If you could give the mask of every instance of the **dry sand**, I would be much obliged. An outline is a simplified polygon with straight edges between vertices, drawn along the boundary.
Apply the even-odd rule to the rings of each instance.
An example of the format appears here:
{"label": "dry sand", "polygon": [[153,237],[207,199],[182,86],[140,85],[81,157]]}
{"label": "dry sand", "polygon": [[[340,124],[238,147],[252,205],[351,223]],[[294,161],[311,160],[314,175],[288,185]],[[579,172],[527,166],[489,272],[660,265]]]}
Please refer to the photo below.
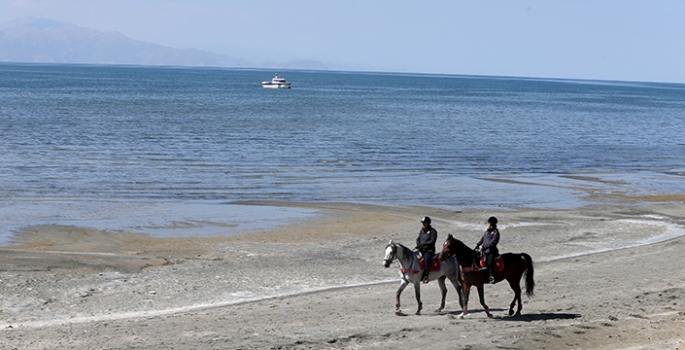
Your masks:
{"label": "dry sand", "polygon": [[[685,349],[685,273],[682,256],[685,249],[685,206],[677,203],[618,207],[598,207],[553,211],[540,210],[455,212],[431,208],[398,208],[345,204],[296,204],[328,211],[334,214],[265,232],[233,237],[169,239],[72,227],[45,226],[28,229],[17,237],[21,245],[0,248],[0,349],[382,349],[430,347],[434,349]],[[483,222],[492,214],[501,219],[501,252],[527,252],[535,262],[535,298],[524,299],[523,317],[505,317],[513,293],[505,283],[485,286],[486,300],[496,317],[488,320],[479,303],[475,289],[471,292],[470,313],[464,320],[456,317],[461,311],[456,292],[449,285],[447,309],[439,314],[433,312],[439,305],[439,290],[435,281],[421,287],[425,310],[420,316],[412,315],[417,306],[411,286],[402,293],[403,310],[411,316],[395,316],[394,303],[399,280],[396,264],[386,270],[382,265],[384,248],[390,239],[412,247],[424,215],[433,216],[440,244],[449,233],[473,246],[486,228]]]}

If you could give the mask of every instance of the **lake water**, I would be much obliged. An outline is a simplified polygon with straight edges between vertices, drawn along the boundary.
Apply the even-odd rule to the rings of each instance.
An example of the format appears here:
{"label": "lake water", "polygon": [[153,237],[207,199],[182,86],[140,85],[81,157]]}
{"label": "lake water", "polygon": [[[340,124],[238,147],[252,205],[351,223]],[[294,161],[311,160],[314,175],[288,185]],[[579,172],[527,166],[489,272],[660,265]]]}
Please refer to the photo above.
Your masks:
{"label": "lake water", "polygon": [[[294,85],[290,90],[262,89],[259,82],[273,78],[274,70],[254,70],[66,65],[0,64],[0,235],[30,224],[68,223],[108,228],[163,227],[178,221],[219,222],[252,227],[273,212],[225,204],[251,200],[298,202],[332,201],[395,205],[419,205],[446,208],[567,208],[589,203],[588,192],[638,194],[685,193],[685,84],[672,84],[555,80],[464,76],[301,71],[277,71]],[[317,214],[313,211],[278,208],[282,220]],[[205,207],[223,208],[216,212]]]}

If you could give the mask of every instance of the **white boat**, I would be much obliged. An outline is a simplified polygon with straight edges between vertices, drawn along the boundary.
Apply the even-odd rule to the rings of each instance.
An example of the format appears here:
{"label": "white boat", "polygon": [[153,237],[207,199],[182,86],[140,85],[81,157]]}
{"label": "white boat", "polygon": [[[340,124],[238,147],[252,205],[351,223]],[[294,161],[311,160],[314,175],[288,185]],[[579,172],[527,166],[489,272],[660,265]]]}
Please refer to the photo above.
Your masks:
{"label": "white boat", "polygon": [[270,82],[268,81],[264,81],[261,83],[262,87],[267,88],[287,89],[291,89],[291,83],[289,82],[285,82],[287,81],[283,78],[278,77],[278,74],[275,74],[275,76]]}

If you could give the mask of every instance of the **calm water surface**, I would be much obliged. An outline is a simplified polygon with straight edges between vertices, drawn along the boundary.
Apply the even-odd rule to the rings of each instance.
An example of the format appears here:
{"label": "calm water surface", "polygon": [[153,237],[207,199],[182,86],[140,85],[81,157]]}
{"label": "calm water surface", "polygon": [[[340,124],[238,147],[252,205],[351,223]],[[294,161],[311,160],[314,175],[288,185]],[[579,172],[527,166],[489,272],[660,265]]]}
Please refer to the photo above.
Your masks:
{"label": "calm water surface", "polygon": [[259,82],[270,79],[275,71],[253,70],[56,65],[0,64],[0,197],[7,212],[12,206],[6,203],[49,200],[209,202],[231,202],[249,200],[298,201],[338,201],[398,205],[424,205],[450,208],[477,207],[565,207],[583,204],[587,190],[628,192],[634,194],[685,192],[685,85],[455,76],[294,71],[277,72],[294,84],[291,90],[262,89]]}

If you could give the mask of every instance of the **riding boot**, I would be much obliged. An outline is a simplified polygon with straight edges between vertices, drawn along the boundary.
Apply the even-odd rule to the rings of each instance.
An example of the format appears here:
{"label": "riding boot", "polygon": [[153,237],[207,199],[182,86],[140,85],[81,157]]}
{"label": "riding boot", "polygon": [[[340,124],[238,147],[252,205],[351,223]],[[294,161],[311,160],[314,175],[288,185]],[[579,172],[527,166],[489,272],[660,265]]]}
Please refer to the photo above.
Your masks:
{"label": "riding boot", "polygon": [[488,255],[486,259],[488,269],[489,277],[489,282],[490,284],[494,284],[495,283],[494,274],[494,266],[495,268],[494,257],[492,256]]}
{"label": "riding boot", "polygon": [[422,280],[423,283],[427,284],[429,281],[429,274],[425,272],[424,272],[421,280]]}

